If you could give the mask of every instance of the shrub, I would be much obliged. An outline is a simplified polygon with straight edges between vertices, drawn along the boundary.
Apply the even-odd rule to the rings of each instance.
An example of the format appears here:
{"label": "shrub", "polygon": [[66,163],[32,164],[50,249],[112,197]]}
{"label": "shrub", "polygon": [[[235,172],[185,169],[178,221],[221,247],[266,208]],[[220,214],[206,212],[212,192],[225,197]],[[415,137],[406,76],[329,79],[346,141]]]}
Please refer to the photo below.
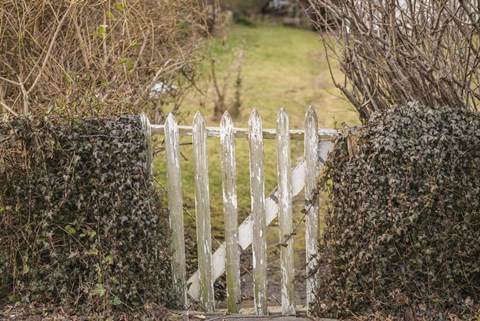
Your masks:
{"label": "shrub", "polygon": [[[205,13],[197,0],[122,0],[114,1],[92,0],[73,1],[59,0],[3,0],[0,7],[0,104],[5,112],[21,114],[53,112],[70,115],[107,115],[150,110],[168,102],[174,103],[176,109],[187,89],[195,79],[196,64],[201,58],[198,54],[200,34],[205,28]],[[152,86],[159,81],[165,83],[165,89],[175,82],[175,90],[163,90],[161,97],[150,97],[149,92]]]}
{"label": "shrub", "polygon": [[337,59],[344,77],[334,79],[335,85],[341,90],[345,97],[357,110],[362,121],[368,120],[370,114],[412,101],[418,101],[425,105],[432,107],[449,106],[453,108],[479,111],[480,96],[478,71],[480,43],[479,39],[480,27],[480,6],[474,1],[438,0],[361,0],[306,0],[310,5],[307,10],[321,32],[330,62]]}
{"label": "shrub", "polygon": [[160,208],[159,197],[145,168],[148,156],[147,140],[138,116],[98,119],[71,119],[15,117],[0,123],[0,301],[6,298],[14,302],[44,302],[83,307],[86,311],[108,311],[113,308],[133,307],[146,303],[165,304],[175,298],[171,288],[169,238],[165,212]]}
{"label": "shrub", "polygon": [[252,14],[259,13],[264,6],[268,3],[268,0],[230,0],[228,1],[220,1],[220,3],[223,7],[233,11],[236,20],[240,18],[246,19],[248,21],[248,19]]}
{"label": "shrub", "polygon": [[354,135],[340,137],[330,157],[324,179],[331,200],[326,218],[326,229],[320,255],[325,270],[320,277],[315,312],[319,315],[329,314],[334,317],[353,315],[381,315],[380,320],[390,316],[414,315],[421,320],[447,320],[447,314],[469,319],[480,306],[480,115],[465,110],[446,108],[432,109],[415,103],[376,114]]}

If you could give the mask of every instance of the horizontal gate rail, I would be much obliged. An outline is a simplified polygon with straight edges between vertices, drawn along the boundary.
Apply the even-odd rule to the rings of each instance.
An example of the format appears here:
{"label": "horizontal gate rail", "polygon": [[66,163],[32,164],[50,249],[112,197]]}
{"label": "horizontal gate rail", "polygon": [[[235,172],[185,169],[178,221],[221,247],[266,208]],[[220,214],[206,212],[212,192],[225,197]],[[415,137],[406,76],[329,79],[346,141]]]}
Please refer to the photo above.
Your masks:
{"label": "horizontal gate rail", "polygon": [[[334,129],[318,129],[318,135],[321,140],[329,140],[333,139],[337,136],[339,132]],[[298,129],[292,129],[289,131],[291,140],[304,140],[305,131]],[[235,138],[248,138],[248,129],[244,128],[234,128],[233,131]],[[221,127],[207,127],[206,129],[208,137],[215,137],[220,138]],[[152,135],[164,135],[165,126],[161,125],[151,124],[151,131]],[[276,129],[263,129],[262,131],[263,139],[276,139]],[[178,126],[180,136],[192,136],[192,126]]]}

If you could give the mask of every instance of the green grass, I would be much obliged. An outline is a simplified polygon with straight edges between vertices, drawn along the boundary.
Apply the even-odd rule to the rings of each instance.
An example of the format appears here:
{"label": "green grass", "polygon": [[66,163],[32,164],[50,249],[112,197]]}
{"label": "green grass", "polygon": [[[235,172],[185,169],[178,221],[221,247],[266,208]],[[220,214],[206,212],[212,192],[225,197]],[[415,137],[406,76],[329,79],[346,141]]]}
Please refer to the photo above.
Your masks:
{"label": "green grass", "polygon": [[[253,108],[257,108],[262,116],[265,128],[275,128],[277,111],[282,107],[286,109],[290,117],[291,128],[303,128],[304,116],[309,105],[314,106],[319,118],[319,127],[330,128],[343,122],[353,125],[358,123],[357,115],[350,106],[341,96],[331,81],[323,46],[318,35],[311,31],[278,26],[260,25],[253,27],[234,25],[225,39],[210,40],[206,45],[211,50],[213,58],[217,61],[217,78],[222,86],[224,76],[236,63],[235,55],[241,48],[244,53],[242,76],[242,101],[241,116],[234,121],[236,127],[247,127],[249,114]],[[222,238],[223,219],[219,143],[219,139],[209,139],[209,166],[211,205],[213,233],[218,238]],[[196,111],[201,111],[206,118],[208,126],[219,126],[218,120],[213,120],[212,114],[215,96],[211,82],[206,75],[210,68],[205,61],[203,67],[205,78],[200,86],[206,89],[206,95],[202,96],[192,94],[187,97],[181,109],[182,113],[181,125],[190,125]],[[249,214],[250,205],[248,141],[244,140],[237,140],[236,148],[239,214],[242,219]],[[182,153],[185,157],[182,161],[182,175],[185,207],[194,215],[193,157],[190,146],[183,146]],[[276,185],[276,156],[275,141],[265,141],[265,161],[266,189],[267,195]],[[161,184],[166,185],[164,155],[160,153],[155,161],[155,174]],[[297,164],[303,153],[303,142],[292,142],[292,164]],[[236,70],[228,80],[226,100],[231,105],[233,98]],[[334,74],[340,77],[339,68],[334,66]],[[191,142],[190,138],[183,138],[183,142]]]}

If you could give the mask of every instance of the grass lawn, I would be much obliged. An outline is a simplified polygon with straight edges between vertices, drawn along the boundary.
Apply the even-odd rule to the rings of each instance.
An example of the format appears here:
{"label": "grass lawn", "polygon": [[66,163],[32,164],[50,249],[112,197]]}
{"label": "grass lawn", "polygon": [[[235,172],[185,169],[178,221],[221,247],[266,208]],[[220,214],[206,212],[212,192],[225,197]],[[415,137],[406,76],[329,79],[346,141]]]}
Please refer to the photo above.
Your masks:
{"label": "grass lawn", "polygon": [[[213,58],[217,61],[217,79],[222,87],[226,75],[237,62],[236,56],[239,50],[243,50],[242,86],[241,97],[242,104],[240,117],[234,121],[236,127],[247,127],[249,114],[253,108],[257,108],[262,116],[265,128],[275,128],[277,111],[282,107],[286,109],[290,117],[291,128],[303,128],[304,116],[309,105],[314,106],[319,117],[319,127],[331,128],[343,122],[353,125],[358,124],[358,118],[350,105],[343,99],[331,81],[323,46],[318,35],[311,31],[272,25],[261,24],[254,27],[234,25],[225,38],[209,40],[206,46],[211,50]],[[219,143],[219,139],[210,139],[208,148],[212,221],[212,235],[221,239],[223,235],[223,219]],[[181,110],[182,114],[177,118],[182,125],[190,125],[196,111],[201,111],[207,121],[208,126],[219,126],[219,122],[212,117],[215,95],[212,83],[208,75],[209,65],[206,61],[202,68],[204,72],[204,81],[198,85],[205,89],[205,95],[192,94],[186,98]],[[242,220],[250,212],[249,165],[248,140],[238,140],[236,144],[237,174],[239,213]],[[194,199],[193,164],[191,146],[183,146],[182,172],[185,208],[194,216]],[[265,141],[265,162],[266,190],[268,194],[276,185],[276,152],[274,140]],[[160,183],[166,185],[164,155],[159,153],[155,162],[155,174]],[[228,80],[226,95],[227,104],[232,104],[235,89],[236,71],[234,68]],[[292,165],[300,160],[303,153],[303,142],[292,142]],[[341,76],[338,68],[334,68],[334,74]],[[188,138],[184,138],[185,144],[192,141]],[[189,222],[187,213],[187,225],[195,226]]]}

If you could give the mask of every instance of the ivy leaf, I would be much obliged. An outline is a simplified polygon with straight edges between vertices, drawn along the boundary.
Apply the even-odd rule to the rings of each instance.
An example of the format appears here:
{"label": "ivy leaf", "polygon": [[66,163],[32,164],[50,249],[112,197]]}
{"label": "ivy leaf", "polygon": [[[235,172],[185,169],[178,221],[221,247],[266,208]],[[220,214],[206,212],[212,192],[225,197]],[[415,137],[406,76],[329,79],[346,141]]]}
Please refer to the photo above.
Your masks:
{"label": "ivy leaf", "polygon": [[93,248],[89,250],[88,249],[87,254],[90,255],[94,256],[98,255],[99,251],[97,250],[99,249]]}
{"label": "ivy leaf", "polygon": [[122,304],[121,300],[116,296],[113,296],[112,305],[117,306]]}
{"label": "ivy leaf", "polygon": [[91,290],[91,294],[95,296],[103,297],[105,294],[105,290],[102,283],[97,283],[94,288],[94,289]]}
{"label": "ivy leaf", "polygon": [[65,228],[65,231],[69,233],[70,234],[74,235],[76,233],[76,229],[72,226],[71,225],[67,225]]}

